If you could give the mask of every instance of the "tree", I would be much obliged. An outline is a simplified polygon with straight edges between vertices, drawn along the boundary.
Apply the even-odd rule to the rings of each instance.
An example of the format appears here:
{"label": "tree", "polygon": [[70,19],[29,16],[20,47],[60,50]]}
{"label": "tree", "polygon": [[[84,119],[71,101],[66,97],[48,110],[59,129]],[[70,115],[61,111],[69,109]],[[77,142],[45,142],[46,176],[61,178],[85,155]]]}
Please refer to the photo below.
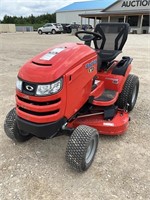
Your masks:
{"label": "tree", "polygon": [[2,23],[6,23],[6,24],[10,23],[19,24],[43,24],[48,22],[50,23],[54,22],[52,23],[56,22],[56,13],[50,14],[46,13],[48,14],[44,14],[39,16],[34,16],[32,13],[31,15],[27,17],[23,17],[21,16],[19,17],[15,16],[11,16],[5,15],[2,21],[0,22]]}

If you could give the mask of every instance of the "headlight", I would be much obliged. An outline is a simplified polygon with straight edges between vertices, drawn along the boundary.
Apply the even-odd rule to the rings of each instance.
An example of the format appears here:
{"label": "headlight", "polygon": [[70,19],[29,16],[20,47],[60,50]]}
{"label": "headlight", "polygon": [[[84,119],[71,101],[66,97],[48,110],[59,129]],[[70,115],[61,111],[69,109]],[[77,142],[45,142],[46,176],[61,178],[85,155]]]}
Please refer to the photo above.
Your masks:
{"label": "headlight", "polygon": [[21,80],[17,78],[16,84],[16,88],[21,91],[22,89],[22,81]]}
{"label": "headlight", "polygon": [[62,78],[53,83],[44,85],[45,84],[41,85],[38,85],[36,93],[36,95],[40,96],[44,96],[58,93],[62,88]]}

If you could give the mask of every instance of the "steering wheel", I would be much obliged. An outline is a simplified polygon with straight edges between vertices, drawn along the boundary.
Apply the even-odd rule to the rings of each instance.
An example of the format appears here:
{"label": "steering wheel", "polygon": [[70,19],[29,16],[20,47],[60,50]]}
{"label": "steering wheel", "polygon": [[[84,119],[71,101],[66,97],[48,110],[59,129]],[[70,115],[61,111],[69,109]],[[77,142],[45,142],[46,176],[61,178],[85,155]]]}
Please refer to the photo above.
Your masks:
{"label": "steering wheel", "polygon": [[81,41],[85,41],[86,43],[86,41],[97,40],[101,40],[102,38],[102,37],[99,33],[87,31],[78,31],[75,33],[75,37],[76,35]]}

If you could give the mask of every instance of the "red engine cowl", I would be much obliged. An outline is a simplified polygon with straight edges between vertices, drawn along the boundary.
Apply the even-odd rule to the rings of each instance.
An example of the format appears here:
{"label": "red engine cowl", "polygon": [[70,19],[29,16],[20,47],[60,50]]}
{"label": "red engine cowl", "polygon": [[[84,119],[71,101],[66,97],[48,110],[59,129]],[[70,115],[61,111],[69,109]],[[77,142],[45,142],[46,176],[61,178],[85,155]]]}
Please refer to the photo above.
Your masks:
{"label": "red engine cowl", "polygon": [[97,55],[94,50],[87,46],[82,44],[70,43],[66,43],[54,47],[47,50],[41,53],[26,63],[20,70],[18,76],[23,82],[24,85],[27,84],[30,86],[35,87],[35,91],[38,84],[50,83],[62,77],[63,85],[61,90],[57,94],[46,96],[37,96],[36,94],[32,94],[24,92],[26,90],[19,91],[18,89],[16,92],[17,115],[22,118],[29,121],[37,123],[47,123],[56,121],[64,117],[68,119],[78,111],[84,104],[88,100],[92,85],[93,78],[97,73]]}
{"label": "red engine cowl", "polygon": [[63,43],[65,44],[58,45],[52,48],[50,48],[36,56],[30,60],[24,65],[21,68],[18,75],[21,79],[31,82],[38,83],[48,83],[56,80],[71,70],[75,68],[79,65],[85,67],[86,63],[90,62],[92,59],[96,59],[97,57],[95,51],[93,50],[89,47],[80,43]]}

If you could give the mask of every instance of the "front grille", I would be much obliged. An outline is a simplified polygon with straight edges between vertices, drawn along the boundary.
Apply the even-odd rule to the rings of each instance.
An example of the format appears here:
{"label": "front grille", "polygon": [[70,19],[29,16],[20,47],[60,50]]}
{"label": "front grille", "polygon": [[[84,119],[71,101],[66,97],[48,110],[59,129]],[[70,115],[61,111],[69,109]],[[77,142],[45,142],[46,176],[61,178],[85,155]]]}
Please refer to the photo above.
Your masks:
{"label": "front grille", "polygon": [[[30,96],[30,99],[23,98],[21,94],[20,96],[18,92],[16,96],[16,100],[18,112],[18,115],[20,110],[20,117],[23,116],[24,116],[25,119],[27,115],[26,114],[32,115],[34,123],[35,122],[37,122],[40,116],[40,118],[44,121],[42,122],[47,121],[47,117],[49,121],[53,120],[50,118],[53,118],[57,120],[58,115],[60,114],[61,108],[61,99],[60,97],[56,97],[54,100],[49,97],[36,97],[37,84],[24,81],[23,80],[22,87],[22,93]],[[41,101],[42,100],[44,101]]]}
{"label": "front grille", "polygon": [[55,114],[59,112],[59,109],[51,111],[45,112],[37,112],[25,109],[21,107],[18,107],[18,109],[26,113],[33,115],[40,116],[44,116],[51,115]]}
{"label": "front grille", "polygon": [[61,99],[59,98],[54,100],[43,102],[39,102],[27,99],[25,99],[17,95],[17,97],[19,100],[24,102],[27,103],[34,105],[41,106],[52,105],[57,103],[61,101]]}

